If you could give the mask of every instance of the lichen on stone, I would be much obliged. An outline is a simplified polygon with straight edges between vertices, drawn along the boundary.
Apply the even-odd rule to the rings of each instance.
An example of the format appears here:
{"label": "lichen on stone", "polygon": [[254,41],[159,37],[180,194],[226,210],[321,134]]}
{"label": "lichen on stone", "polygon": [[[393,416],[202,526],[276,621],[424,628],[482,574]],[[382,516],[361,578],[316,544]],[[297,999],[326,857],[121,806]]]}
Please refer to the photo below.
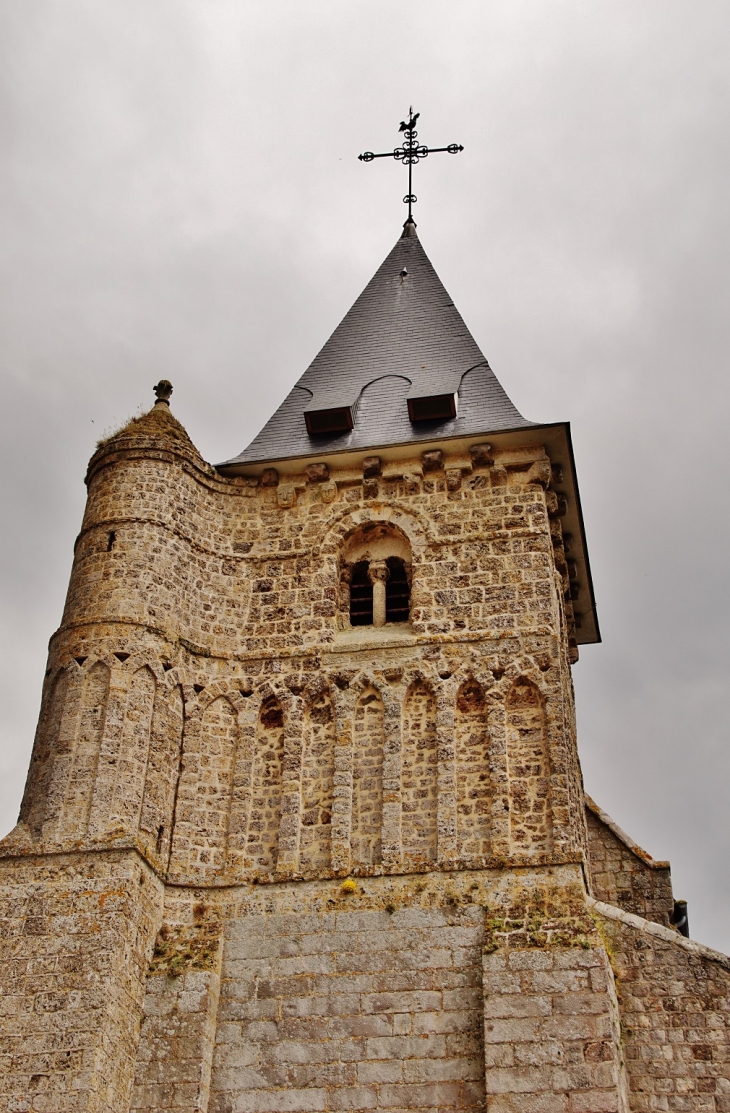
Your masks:
{"label": "lichen on stone", "polygon": [[485,905],[484,952],[488,954],[501,949],[532,949],[552,946],[590,948],[600,943],[595,924],[586,905],[583,894],[577,889],[539,888],[517,891],[509,904],[492,908]]}
{"label": "lichen on stone", "polygon": [[149,975],[163,975],[178,977],[190,970],[211,970],[215,965],[219,951],[221,927],[219,921],[205,921],[187,925],[163,925],[158,934],[149,970]]}

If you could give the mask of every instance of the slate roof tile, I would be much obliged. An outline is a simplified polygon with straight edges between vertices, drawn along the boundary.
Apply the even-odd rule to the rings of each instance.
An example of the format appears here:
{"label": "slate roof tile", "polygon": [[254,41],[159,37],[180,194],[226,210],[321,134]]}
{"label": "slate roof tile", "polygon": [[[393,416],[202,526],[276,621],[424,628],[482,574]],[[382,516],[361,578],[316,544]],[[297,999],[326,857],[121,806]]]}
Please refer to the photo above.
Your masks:
{"label": "slate roof tile", "polygon": [[[532,426],[511,402],[467,328],[427,256],[412,224],[406,225],[402,236],[317,356],[258,435],[240,455],[219,466],[220,470],[326,452],[367,449],[454,436],[486,434]],[[458,415],[451,420],[413,423],[409,419],[406,398],[458,392]],[[303,411],[356,404],[354,427],[349,432],[315,436],[308,434]]]}

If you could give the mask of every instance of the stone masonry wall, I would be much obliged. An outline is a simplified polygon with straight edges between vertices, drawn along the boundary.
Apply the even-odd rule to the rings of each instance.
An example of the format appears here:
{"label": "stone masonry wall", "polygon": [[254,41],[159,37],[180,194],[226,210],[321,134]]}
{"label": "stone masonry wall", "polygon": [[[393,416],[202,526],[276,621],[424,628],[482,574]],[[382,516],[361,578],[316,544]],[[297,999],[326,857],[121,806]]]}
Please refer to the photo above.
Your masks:
{"label": "stone masonry wall", "polygon": [[[159,406],[100,448],[89,469],[89,497],[62,627],[52,642],[44,702],[20,825],[7,846],[67,848],[81,838],[96,845],[134,845],[181,881],[254,874],[311,875],[320,870],[423,868],[430,860],[476,866],[490,861],[576,857],[585,841],[569,664],[570,603],[559,573],[560,512],[548,487],[551,471],[540,445],[478,457],[448,458],[429,471],[420,458],[382,466],[380,476],[365,481],[361,467],[266,479],[224,480],[202,461],[165,406]],[[351,629],[340,587],[350,537],[357,535],[359,552],[371,531],[411,555],[411,622],[377,629]],[[423,773],[414,773],[410,720],[415,690],[423,693],[433,740]],[[512,707],[517,693],[532,692],[534,725],[526,726],[528,710]],[[431,777],[431,787],[415,787],[414,778]]]}
{"label": "stone masonry wall", "polygon": [[[513,746],[521,735],[505,727],[506,710],[515,679],[533,677],[531,690],[550,711],[550,694],[534,656],[517,656],[498,682],[476,655],[457,649],[434,660],[421,650],[400,647],[383,651],[379,668],[364,671],[350,653],[320,661],[316,671],[253,674],[232,669],[207,685],[202,671],[168,667],[148,654],[121,660],[107,653],[102,662],[110,677],[104,730],[91,736],[73,731],[79,692],[85,692],[87,673],[99,670],[93,656],[66,665],[63,688],[51,687],[52,699],[65,698],[63,712],[48,719],[68,723],[67,736],[45,746],[56,771],[45,777],[58,791],[48,791],[36,826],[22,824],[4,845],[34,851],[61,846],[136,844],[155,863],[179,880],[241,879],[253,875],[310,876],[323,871],[424,869],[432,860],[475,867],[506,859],[542,860],[575,854],[562,831],[557,831],[558,850],[541,836],[516,844],[509,833],[537,808],[541,823],[552,820],[550,790],[561,783],[560,752],[549,755],[553,778],[539,776],[545,767],[531,759],[527,781]],[[89,819],[74,838],[64,821],[70,765],[69,754],[97,772],[88,803]],[[428,757],[419,773],[420,748],[424,744]],[[425,737],[414,733],[424,714]],[[424,709],[416,720],[416,694]]]}
{"label": "stone masonry wall", "polygon": [[[192,449],[171,459],[167,437],[173,418],[165,426],[132,439],[116,438],[91,462],[87,512],[77,547],[77,573],[71,581],[66,620],[107,615],[152,618],[180,628],[187,638],[224,656],[241,651],[332,642],[338,629],[338,549],[347,536],[382,515],[361,512],[388,507],[387,519],[409,539],[416,562],[412,620],[415,633],[443,634],[461,630],[528,630],[554,621],[552,538],[560,519],[548,519],[543,470],[532,476],[530,463],[545,458],[541,447],[506,452],[500,466],[474,468],[468,458],[459,461],[465,477],[455,490],[447,486],[444,469],[424,474],[420,458],[385,467],[381,478],[365,482],[361,469],[333,470],[327,482],[312,481],[304,474],[282,478],[278,486],[262,486],[258,480],[224,480],[203,464]],[[166,415],[153,413],[142,421],[159,426]],[[87,591],[90,578],[94,583],[93,599]],[[149,548],[152,535],[160,551]]]}
{"label": "stone masonry wall", "polygon": [[[359,1109],[480,1110],[576,1113],[623,1113],[628,1107],[613,974],[583,892],[580,869],[548,867],[532,871],[465,871],[406,877],[365,878],[356,883],[313,881],[208,892],[207,903],[191,904],[192,892],[169,890],[166,918],[149,978],[133,1108],[139,1110],[206,1109],[199,1062],[215,1027],[208,1109],[212,1113]],[[221,929],[224,939],[219,996],[217,992]]]}
{"label": "stone masonry wall", "polygon": [[144,1017],[141,1030],[135,1078],[129,1113],[205,1113],[209,1109],[211,1068],[215,1034],[220,979],[219,972],[189,970],[179,976],[153,975],[148,979],[144,1003]]}
{"label": "stone masonry wall", "polygon": [[548,871],[531,875],[524,874],[505,878],[486,909],[483,983],[487,1106],[494,1113],[628,1113],[628,1090],[621,1041],[619,1012],[612,972],[603,941],[590,914],[580,880]]}
{"label": "stone masonry wall", "polygon": [[135,854],[111,853],[0,861],[0,936],[3,945],[0,966],[0,1109],[21,1113],[127,1113],[130,1100],[145,977],[162,914],[162,884]]}
{"label": "stone masonry wall", "polygon": [[595,898],[665,926],[670,926],[674,903],[669,863],[656,861],[622,832],[613,822],[592,800],[588,800],[586,810],[588,837],[588,862],[591,890]]}
{"label": "stone masonry wall", "polygon": [[[380,478],[365,482],[361,468],[334,470],[325,483],[304,474],[282,477],[277,486],[263,486],[258,479],[224,480],[200,460],[194,449],[170,440],[174,420],[158,406],[136,428],[119,435],[97,453],[90,466],[88,499],[64,621],[114,616],[159,625],[221,655],[333,642],[338,626],[338,551],[343,540],[374,517],[364,511],[389,507],[388,518],[411,542],[415,562],[412,619],[414,632],[438,635],[467,630],[529,631],[555,622],[553,534],[560,540],[559,521],[543,488],[551,473],[542,447],[509,450],[491,466],[474,466],[468,454],[426,474],[420,457],[384,467]],[[463,482],[448,486],[445,472],[458,463]]]}
{"label": "stone masonry wall", "polygon": [[[294,1109],[479,1109],[493,1095],[531,1093],[537,1113],[610,1113],[623,1107],[614,1006],[599,937],[582,920],[556,927],[554,908],[525,905],[524,889],[581,892],[586,835],[569,667],[576,656],[570,577],[550,462],[538,443],[489,452],[444,454],[359,464],[226,480],[204,463],[163,404],[100,447],[90,466],[88,502],[61,628],[52,639],[37,736],[19,825],[3,843],[0,868],[18,887],[4,905],[13,964],[3,999],[8,1113],[207,1109],[216,1113]],[[407,569],[412,596],[408,623],[350,627],[348,561],[367,558],[370,544],[381,562],[393,552]],[[513,986],[559,1029],[568,997],[586,1014],[571,1034],[514,1037],[511,1065],[504,1048],[484,1056],[484,1009],[512,1008]],[[553,965],[537,973],[514,956],[548,948]],[[521,1081],[537,1046],[555,1057]]]}
{"label": "stone masonry wall", "polygon": [[436,715],[436,700],[432,689],[423,681],[417,681],[409,687],[403,707],[403,743],[401,780],[402,802],[401,820],[403,857],[406,862],[421,865],[434,862],[438,854],[438,753]]}
{"label": "stone masonry wall", "polygon": [[201,905],[194,905],[194,924],[161,929],[147,980],[134,1083],[130,1110],[134,1113],[205,1113],[209,1107],[211,1072],[218,1014],[222,946],[221,925],[216,921],[203,922],[199,914]]}
{"label": "stone masonry wall", "polygon": [[535,1113],[542,1110],[558,1113],[628,1113],[628,1094],[620,1047],[618,1010],[608,958],[602,946],[579,948],[558,946],[535,949],[513,949],[504,953],[485,955],[483,979],[485,1002],[484,1014],[487,1099],[489,1113]]}
{"label": "stone masonry wall", "polygon": [[480,1002],[481,910],[470,906],[461,916],[441,910],[373,910],[251,916],[229,924],[227,931],[218,1032],[212,1084],[211,1111],[226,1111],[381,1109],[481,1110],[484,1092]]}
{"label": "stone masonry wall", "polygon": [[630,1087],[630,1106],[633,1113],[662,1113],[676,1110],[685,1113],[726,1113],[730,1108],[730,959],[684,938],[676,932],[602,903],[595,903],[595,912],[607,945],[615,975],[621,1022],[622,1040]]}

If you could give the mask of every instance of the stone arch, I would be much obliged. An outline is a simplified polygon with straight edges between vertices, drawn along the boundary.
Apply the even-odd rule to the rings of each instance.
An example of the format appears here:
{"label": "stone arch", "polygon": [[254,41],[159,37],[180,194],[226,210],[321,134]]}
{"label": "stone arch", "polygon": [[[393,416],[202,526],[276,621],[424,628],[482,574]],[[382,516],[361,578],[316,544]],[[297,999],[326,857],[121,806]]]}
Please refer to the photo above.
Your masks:
{"label": "stone arch", "polygon": [[181,771],[182,747],[184,720],[184,704],[181,686],[173,680],[169,687],[162,685],[158,686],[153,715],[150,746],[139,826],[143,844],[166,864],[169,858],[175,800]]}
{"label": "stone arch", "polygon": [[365,689],[373,689],[382,696],[382,690],[386,686],[382,678],[364,668],[358,669],[354,676],[351,677],[349,685],[350,689],[356,696],[362,693]]}
{"label": "stone arch", "polygon": [[528,854],[551,852],[553,845],[552,806],[550,784],[550,764],[546,732],[544,699],[537,685],[523,675],[513,682],[506,696],[506,744],[510,807],[510,851]]}
{"label": "stone arch", "polygon": [[106,663],[120,675],[128,678],[130,683],[142,668],[147,668],[157,683],[161,683],[166,675],[160,661],[152,651],[143,651],[126,654],[114,652],[107,654],[104,659]]}
{"label": "stone arch", "polygon": [[350,625],[382,626],[388,623],[406,622],[410,614],[410,591],[413,561],[410,540],[399,527],[390,522],[368,521],[356,527],[346,535],[339,550],[340,608],[349,619]]}
{"label": "stone arch", "polygon": [[281,820],[282,782],[285,728],[284,707],[277,695],[266,685],[263,690],[255,731],[251,776],[250,801],[247,826],[246,851],[245,865],[265,873],[273,872],[277,865],[279,834]]}
{"label": "stone arch", "polygon": [[56,753],[61,740],[63,718],[67,710],[67,698],[69,686],[69,668],[62,668],[51,677],[48,684],[37,729],[28,779],[20,812],[19,820],[26,825],[34,837],[42,837],[43,825],[50,816],[51,792],[56,766]]}
{"label": "stone arch", "polygon": [[137,836],[147,764],[149,757],[151,724],[158,683],[164,683],[164,671],[151,651],[133,654],[117,651],[105,655],[104,662],[110,669],[110,685],[105,727],[99,753],[96,778],[88,823],[88,834],[93,840],[115,838],[125,835]]}
{"label": "stone arch", "polygon": [[[409,555],[408,564],[418,563],[426,547],[427,541],[427,519],[423,516],[395,505],[380,504],[360,507],[356,510],[342,509],[330,516],[328,526],[322,535],[320,521],[312,522],[308,528],[314,531],[309,539],[312,546],[312,557],[322,570],[322,575],[333,587],[337,596],[336,624],[339,629],[348,629],[350,625],[350,583],[352,564],[342,559],[342,552],[349,538],[358,531],[378,527],[388,529],[404,538]],[[411,572],[404,568],[398,569],[393,581],[410,588]],[[384,556],[400,556],[396,552]]]}
{"label": "stone arch", "polygon": [[351,861],[354,867],[371,868],[379,865],[382,859],[383,794],[383,770],[385,723],[383,698],[375,685],[363,679],[355,700],[353,716],[353,773],[351,831],[350,835]]}
{"label": "stone arch", "polygon": [[134,671],[124,702],[124,715],[120,746],[116,758],[116,775],[109,823],[113,826],[120,826],[126,833],[137,834],[140,816],[149,755],[152,724],[157,684],[154,672],[145,664]]}
{"label": "stone arch", "polygon": [[333,703],[329,689],[323,685],[309,697],[304,709],[301,781],[301,804],[299,862],[301,871],[309,872],[329,869],[332,861],[332,820],[334,785],[334,758],[336,729]]}
{"label": "stone arch", "polygon": [[488,855],[490,851],[492,790],[490,768],[488,717],[488,706],[484,688],[473,676],[462,681],[456,695],[455,725],[457,852],[460,857]]}
{"label": "stone arch", "polygon": [[[238,876],[248,866],[246,858],[252,787],[253,763],[257,740],[257,727],[262,700],[262,689],[256,689],[256,682],[238,677],[230,680],[227,685],[228,697],[239,710],[238,717],[241,735],[233,776],[233,791],[228,843],[227,870]],[[215,689],[217,685],[211,685],[211,689]]]}
{"label": "stone arch", "polygon": [[64,796],[59,833],[62,838],[67,837],[79,838],[87,833],[96,782],[100,751],[104,731],[110,684],[110,667],[100,659],[87,663],[81,683],[75,734],[69,756],[68,773]]}
{"label": "stone arch", "polygon": [[171,866],[177,874],[206,873],[223,869],[225,864],[231,808],[233,774],[240,733],[236,710],[227,695],[218,695],[187,721],[183,745],[183,758],[175,810]]}
{"label": "stone arch", "polygon": [[405,863],[416,866],[436,861],[438,851],[438,756],[436,698],[432,687],[423,678],[416,678],[409,684],[403,706],[403,727],[401,761],[401,840],[402,856]]}
{"label": "stone arch", "polygon": [[319,542],[313,545],[313,557],[336,558],[346,538],[358,529],[370,523],[387,525],[400,531],[407,540],[415,559],[419,560],[427,545],[429,538],[429,521],[427,517],[412,509],[408,509],[392,504],[386,506],[381,503],[376,506],[361,507],[356,510],[343,509],[331,517],[330,524]]}
{"label": "stone arch", "polygon": [[[246,681],[239,677],[223,677],[206,683],[202,691],[197,691],[193,683],[190,700],[191,705],[196,704],[203,713],[211,703],[223,696],[230,702],[237,714],[241,714],[246,708],[249,697],[254,694],[253,685],[249,685]],[[242,696],[242,691],[246,691],[246,697]]]}
{"label": "stone arch", "polygon": [[236,710],[228,696],[220,694],[203,709],[201,721],[201,782],[199,786],[207,797],[206,805],[207,821],[210,840],[211,864],[218,869],[224,867],[231,807],[233,772],[239,738]]}

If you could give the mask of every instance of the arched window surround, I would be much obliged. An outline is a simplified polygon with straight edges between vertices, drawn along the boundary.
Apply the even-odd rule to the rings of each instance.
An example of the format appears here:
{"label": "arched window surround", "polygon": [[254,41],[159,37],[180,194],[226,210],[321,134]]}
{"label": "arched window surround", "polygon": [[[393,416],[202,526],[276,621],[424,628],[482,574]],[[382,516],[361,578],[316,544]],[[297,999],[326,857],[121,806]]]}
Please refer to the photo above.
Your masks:
{"label": "arched window surround", "polygon": [[410,597],[412,574],[412,555],[409,540],[401,530],[389,523],[374,521],[361,525],[344,540],[340,552],[340,580],[343,588],[342,609],[347,612],[351,626],[381,627],[387,624],[398,624],[408,622],[410,615]]}

